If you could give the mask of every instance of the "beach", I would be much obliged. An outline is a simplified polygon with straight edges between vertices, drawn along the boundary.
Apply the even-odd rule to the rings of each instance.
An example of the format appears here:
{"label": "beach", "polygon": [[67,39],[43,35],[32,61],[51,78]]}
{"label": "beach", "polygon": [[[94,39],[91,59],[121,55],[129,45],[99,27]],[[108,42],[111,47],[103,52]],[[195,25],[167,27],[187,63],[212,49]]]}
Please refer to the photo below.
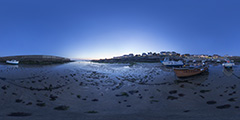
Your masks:
{"label": "beach", "polygon": [[62,120],[68,119],[75,120],[143,120],[147,119],[152,120],[237,120],[240,116],[240,104],[239,97],[240,89],[239,85],[240,81],[240,66],[236,65],[230,70],[226,70],[219,64],[210,64],[208,71],[196,76],[181,79],[176,77],[174,71],[170,68],[166,68],[160,63],[137,63],[133,65],[127,64],[118,64],[96,63],[88,61],[76,61],[71,63],[48,65],[12,65],[0,64],[0,107],[1,111],[0,116],[0,120],[42,120],[40,119],[49,120],[55,119]]}

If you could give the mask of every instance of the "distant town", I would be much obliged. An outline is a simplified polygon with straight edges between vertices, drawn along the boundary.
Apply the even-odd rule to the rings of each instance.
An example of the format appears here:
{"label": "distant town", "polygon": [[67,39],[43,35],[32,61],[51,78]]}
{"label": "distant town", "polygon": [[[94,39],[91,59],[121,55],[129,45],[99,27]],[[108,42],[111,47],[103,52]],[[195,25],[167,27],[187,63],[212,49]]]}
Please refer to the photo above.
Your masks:
{"label": "distant town", "polygon": [[215,61],[217,60],[224,61],[224,59],[229,59],[233,60],[237,62],[240,62],[240,57],[238,56],[231,56],[227,55],[221,56],[217,54],[210,55],[204,54],[181,54],[174,51],[163,51],[158,53],[156,52],[151,52],[139,54],[135,54],[135,55],[132,53],[120,56],[118,56],[108,59],[107,58],[98,60],[91,60],[94,62],[104,62],[108,63],[123,62],[123,63],[128,62],[158,62],[161,60],[162,60],[167,57],[174,60],[180,60],[189,61],[193,60],[200,61],[204,59],[209,60]]}

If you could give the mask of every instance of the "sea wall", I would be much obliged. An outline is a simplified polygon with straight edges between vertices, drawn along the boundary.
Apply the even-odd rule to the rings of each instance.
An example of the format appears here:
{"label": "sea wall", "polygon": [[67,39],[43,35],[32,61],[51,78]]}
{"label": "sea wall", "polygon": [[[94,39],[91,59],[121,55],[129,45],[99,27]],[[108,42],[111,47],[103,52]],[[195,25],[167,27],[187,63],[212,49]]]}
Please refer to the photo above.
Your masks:
{"label": "sea wall", "polygon": [[0,62],[6,62],[8,60],[17,60],[22,64],[50,64],[63,63],[70,62],[72,61],[68,58],[60,57],[56,56],[44,55],[24,55],[20,56],[12,56],[0,57]]}

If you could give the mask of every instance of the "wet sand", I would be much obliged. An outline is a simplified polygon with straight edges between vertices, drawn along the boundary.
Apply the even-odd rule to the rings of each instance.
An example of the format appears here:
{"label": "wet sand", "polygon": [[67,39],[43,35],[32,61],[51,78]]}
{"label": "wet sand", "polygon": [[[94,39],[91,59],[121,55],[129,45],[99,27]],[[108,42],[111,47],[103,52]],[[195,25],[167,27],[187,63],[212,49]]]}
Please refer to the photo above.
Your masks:
{"label": "wet sand", "polygon": [[138,63],[131,67],[126,64],[105,64],[86,62],[74,62],[61,65],[37,66],[30,65],[26,66],[22,65],[16,66],[0,64],[0,119],[7,120],[30,120],[34,119],[38,120],[43,119],[49,120],[56,119],[66,119],[107,120],[127,120],[143,120],[147,119],[152,120],[235,120],[240,117],[239,85],[240,81],[240,66],[235,66],[232,71],[224,70],[220,64],[210,65],[208,72],[193,77],[182,79],[177,78],[172,70],[164,67],[159,63]]}

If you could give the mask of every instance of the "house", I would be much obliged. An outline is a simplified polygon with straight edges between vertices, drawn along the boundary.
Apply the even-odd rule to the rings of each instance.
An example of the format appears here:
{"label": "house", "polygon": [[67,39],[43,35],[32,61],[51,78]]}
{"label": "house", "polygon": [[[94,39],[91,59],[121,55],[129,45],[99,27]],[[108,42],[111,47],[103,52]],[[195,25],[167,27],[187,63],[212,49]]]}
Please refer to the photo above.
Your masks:
{"label": "house", "polygon": [[152,52],[148,52],[148,56],[152,56],[153,55]]}
{"label": "house", "polygon": [[131,53],[127,56],[130,57],[134,57],[134,54]]}
{"label": "house", "polygon": [[217,54],[213,54],[212,58],[213,57],[215,59],[220,58],[218,57],[222,57],[221,56]]}
{"label": "house", "polygon": [[165,51],[161,51],[163,52],[160,52],[160,55],[167,55]]}
{"label": "house", "polygon": [[144,57],[148,55],[146,53],[142,53],[143,58]]}
{"label": "house", "polygon": [[141,55],[140,54],[136,54],[135,57],[141,57]]}

